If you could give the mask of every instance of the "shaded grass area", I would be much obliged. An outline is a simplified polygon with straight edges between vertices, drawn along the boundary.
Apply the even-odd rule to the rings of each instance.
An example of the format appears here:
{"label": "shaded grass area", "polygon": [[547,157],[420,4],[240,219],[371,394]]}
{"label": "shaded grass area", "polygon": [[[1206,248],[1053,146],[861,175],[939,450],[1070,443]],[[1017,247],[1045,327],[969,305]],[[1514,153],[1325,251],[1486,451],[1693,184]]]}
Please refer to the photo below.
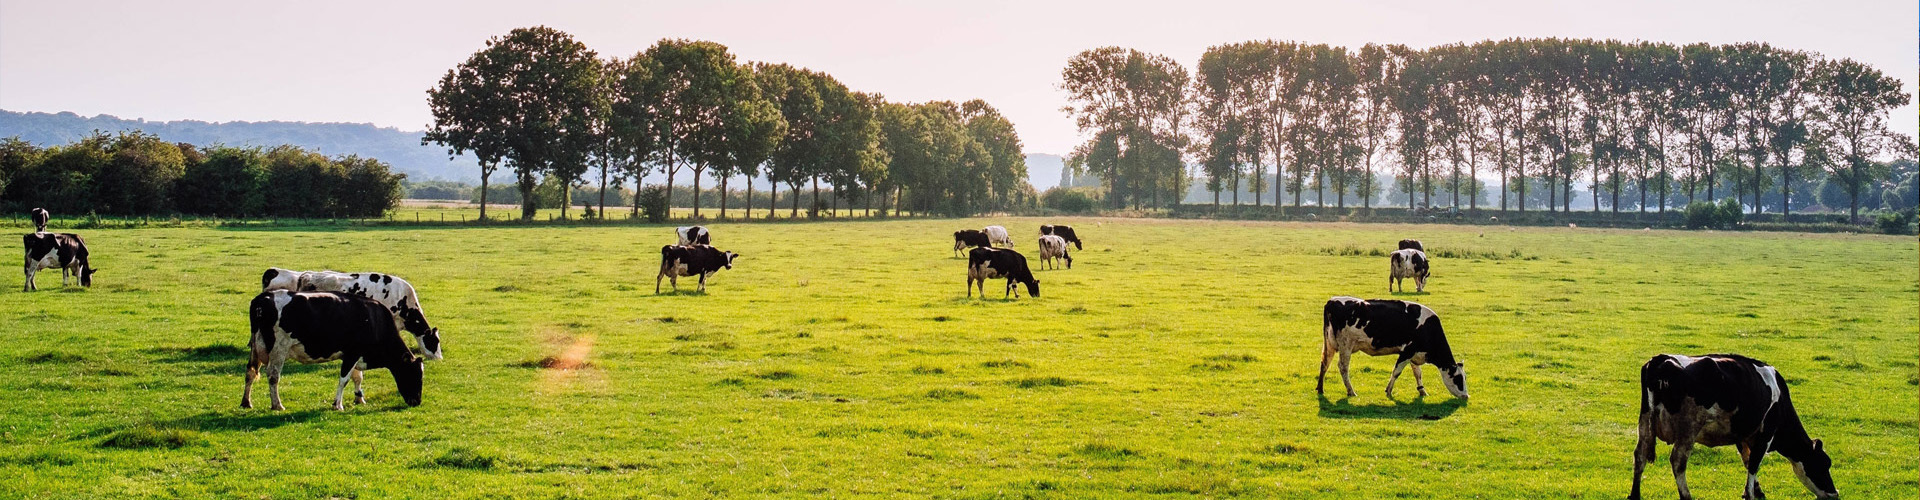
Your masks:
{"label": "shaded grass area", "polygon": [[[572,496],[1057,498],[1179,496],[1310,498],[1587,498],[1624,496],[1630,474],[1638,364],[1657,353],[1741,352],[1771,362],[1786,375],[1807,426],[1835,454],[1835,477],[1847,498],[1916,497],[1916,415],[1911,395],[1919,383],[1914,239],[1879,236],[1144,220],[1007,218],[770,225],[711,224],[717,246],[747,255],[710,281],[708,293],[653,294],[648,281],[672,229],[664,226],[448,228],[140,229],[88,235],[101,274],[95,288],[19,293],[18,282],[0,288],[0,386],[11,396],[0,419],[0,475],[0,497],[548,498]],[[263,380],[251,411],[237,408],[246,358],[246,306],[266,266],[397,273],[418,286],[448,355],[427,365],[424,405],[407,409],[384,369],[366,373],[367,404],[331,410],[337,364],[289,365],[281,385],[288,411],[265,411]],[[1430,396],[1417,398],[1408,373],[1391,400],[1383,393],[1392,358],[1355,358],[1351,399],[1332,372],[1328,398],[1313,394],[1320,356],[1320,307],[1330,295],[1385,296],[1386,252],[1403,237],[1423,240],[1435,262],[1428,293],[1402,296],[1438,309],[1457,352],[1469,363],[1470,403],[1451,398],[1428,367]],[[1071,223],[1088,243],[1071,270],[1039,270],[1044,299],[965,300],[963,263],[951,257],[951,231],[1000,223],[1015,233],[1015,248],[1032,256],[1041,223]],[[1745,476],[1732,449],[1697,450],[1688,482],[1701,497],[1737,496]],[[1803,495],[1786,462],[1770,456],[1760,478],[1777,498]],[[1661,462],[1648,473],[1649,492],[1672,491]]]}

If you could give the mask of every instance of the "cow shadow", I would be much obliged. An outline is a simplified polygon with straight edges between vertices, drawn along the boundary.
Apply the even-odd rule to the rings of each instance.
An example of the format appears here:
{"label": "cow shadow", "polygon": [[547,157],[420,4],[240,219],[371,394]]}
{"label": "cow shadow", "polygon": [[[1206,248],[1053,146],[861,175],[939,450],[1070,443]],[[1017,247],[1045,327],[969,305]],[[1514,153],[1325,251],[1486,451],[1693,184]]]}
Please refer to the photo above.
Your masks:
{"label": "cow shadow", "polygon": [[1318,397],[1319,415],[1324,418],[1357,419],[1439,420],[1448,417],[1466,405],[1467,401],[1442,394],[1444,400],[1437,403],[1431,403],[1427,401],[1429,397],[1416,397],[1410,400],[1395,399],[1391,404],[1378,404],[1356,405],[1350,403],[1349,398],[1343,397],[1337,400],[1330,400],[1322,393]]}
{"label": "cow shadow", "polygon": [[[202,432],[225,432],[267,430],[287,425],[303,423],[322,417],[334,411],[331,407],[292,411],[272,411],[259,406],[253,409],[238,409],[235,401],[236,408],[210,411],[195,415],[171,420],[155,421],[117,426],[107,426],[74,435],[71,440],[84,441],[99,439],[135,428],[149,428],[183,430]],[[258,399],[256,403],[266,404]]]}
{"label": "cow shadow", "polygon": [[670,289],[656,293],[655,296],[665,297],[666,296],[689,296],[700,297],[708,295],[708,293],[703,291],[699,291],[696,289],[672,290]]}
{"label": "cow shadow", "polygon": [[1422,292],[1418,291],[1414,292],[1398,291],[1389,292],[1391,296],[1422,296],[1431,295],[1431,292]]}

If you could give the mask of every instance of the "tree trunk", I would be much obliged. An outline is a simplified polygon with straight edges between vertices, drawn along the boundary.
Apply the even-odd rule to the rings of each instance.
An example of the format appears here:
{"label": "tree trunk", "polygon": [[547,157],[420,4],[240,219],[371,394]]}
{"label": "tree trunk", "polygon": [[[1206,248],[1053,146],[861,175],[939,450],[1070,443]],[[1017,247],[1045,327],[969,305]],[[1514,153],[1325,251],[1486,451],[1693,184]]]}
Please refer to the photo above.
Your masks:
{"label": "tree trunk", "polygon": [[665,189],[666,209],[666,218],[671,221],[672,206],[672,195],[674,183],[674,178],[678,168],[673,154],[670,149],[668,153],[667,184]]}
{"label": "tree trunk", "polygon": [[693,195],[692,218],[698,220],[700,216],[701,180],[705,167],[698,167],[691,170],[695,175],[693,186]]}
{"label": "tree trunk", "polygon": [[519,185],[522,197],[522,204],[523,220],[529,221],[534,220],[537,209],[537,201],[535,197],[535,184],[530,171],[520,172]]}
{"label": "tree trunk", "polygon": [[789,183],[790,189],[790,195],[792,206],[790,214],[790,218],[797,219],[798,215],[798,205],[799,199],[797,194],[798,184],[796,183]]}
{"label": "tree trunk", "polygon": [[819,206],[819,178],[815,176],[811,178],[811,193],[812,199],[810,205],[810,211]]}
{"label": "tree trunk", "polygon": [[727,189],[728,183],[728,178],[724,176],[721,177],[720,190],[720,195],[721,197],[718,216],[718,220],[725,220],[729,194]]}
{"label": "tree trunk", "polygon": [[750,220],[752,216],[753,186],[752,181],[754,176],[749,171],[746,176],[746,198],[744,203],[743,220]]}
{"label": "tree trunk", "polygon": [[605,219],[607,185],[608,179],[608,159],[602,158],[601,167],[602,173],[597,214],[600,219]]}
{"label": "tree trunk", "polygon": [[491,173],[483,171],[480,195],[480,220],[485,222],[486,218],[488,181]]}

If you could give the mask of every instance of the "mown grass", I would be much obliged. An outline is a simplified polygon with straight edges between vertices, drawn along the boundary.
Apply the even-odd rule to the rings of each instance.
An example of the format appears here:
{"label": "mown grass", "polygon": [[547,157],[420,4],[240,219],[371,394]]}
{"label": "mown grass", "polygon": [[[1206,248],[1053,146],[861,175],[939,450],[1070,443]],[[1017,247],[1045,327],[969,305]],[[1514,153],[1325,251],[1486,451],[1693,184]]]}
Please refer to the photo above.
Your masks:
{"label": "mown grass", "polygon": [[[1914,238],[1850,235],[1091,219],[971,219],[712,226],[719,246],[745,256],[711,280],[708,293],[653,294],[649,283],[666,227],[187,229],[101,230],[86,234],[100,272],[93,289],[20,293],[17,278],[0,291],[0,475],[0,497],[249,498],[861,497],[1048,498],[1179,496],[1314,498],[1618,498],[1630,483],[1638,365],[1654,353],[1741,352],[1780,366],[1808,426],[1834,454],[1836,480],[1847,499],[1916,497],[1917,282]],[[334,365],[290,366],[282,385],[288,411],[237,408],[245,362],[246,306],[265,266],[388,271],[411,279],[443,336],[447,359],[428,363],[424,406],[405,408],[384,370],[367,374],[369,404],[332,411]],[[1322,303],[1331,295],[1385,296],[1386,252],[1401,238],[1421,238],[1435,259],[1428,293],[1398,295],[1438,309],[1469,372],[1470,404],[1450,398],[1436,380],[1421,399],[1404,379],[1395,400],[1383,394],[1390,358],[1355,359],[1356,398],[1314,396]],[[1001,223],[1029,255],[1042,222],[1072,223],[1087,242],[1073,270],[1041,271],[1042,299],[965,299],[963,264],[950,250],[952,230]],[[1744,478],[1737,451],[1696,451],[1688,482],[1701,497],[1734,498]],[[1770,456],[1760,478],[1776,498],[1806,498],[1785,461]],[[1663,447],[1645,486],[1658,498],[1672,493]]]}

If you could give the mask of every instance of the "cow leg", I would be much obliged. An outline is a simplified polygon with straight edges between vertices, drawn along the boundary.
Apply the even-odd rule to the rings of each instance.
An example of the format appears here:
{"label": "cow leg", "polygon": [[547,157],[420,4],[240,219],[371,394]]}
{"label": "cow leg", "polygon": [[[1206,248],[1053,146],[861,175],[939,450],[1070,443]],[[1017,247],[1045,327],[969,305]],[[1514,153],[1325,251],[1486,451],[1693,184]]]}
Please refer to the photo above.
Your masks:
{"label": "cow leg", "polygon": [[1390,400],[1393,396],[1393,388],[1403,370],[1411,362],[1403,359],[1396,363],[1389,379],[1389,382],[1386,387],[1386,395]]}
{"label": "cow leg", "polygon": [[251,393],[253,386],[259,375],[264,353],[256,349],[254,350],[247,363],[241,408],[252,408],[251,397]]}
{"label": "cow leg", "polygon": [[333,405],[336,411],[341,411],[345,409],[344,404],[344,393],[345,387],[349,384],[352,379],[352,375],[357,358],[349,356],[342,359],[342,364],[339,377],[336,388],[336,394]]}
{"label": "cow leg", "polygon": [[29,260],[24,269],[25,279],[23,286],[23,292],[35,290],[35,275],[38,274]]}
{"label": "cow leg", "polygon": [[705,282],[707,278],[708,274],[704,273],[699,276],[698,281],[698,291],[705,294]]}
{"label": "cow leg", "polygon": [[1421,372],[1423,365],[1422,363],[1414,363],[1412,366],[1412,370],[1414,377],[1416,380],[1416,387],[1419,396],[1424,397],[1429,395],[1424,387],[1424,383]]}
{"label": "cow leg", "polygon": [[363,387],[364,370],[356,368],[352,372],[351,376],[354,387],[355,403],[357,405],[366,403]]}
{"label": "cow leg", "polygon": [[1006,282],[1005,293],[1002,300],[1016,297],[1012,294],[1016,293],[1016,282],[1010,278]]}
{"label": "cow leg", "polygon": [[1325,376],[1329,363],[1335,352],[1334,346],[1333,346],[1330,333],[1326,338],[1326,342],[1323,342],[1323,353],[1316,385],[1316,394],[1324,394],[1324,382]]}
{"label": "cow leg", "polygon": [[1742,442],[1738,447],[1748,472],[1745,490],[1743,497],[1748,500],[1760,500],[1765,498],[1757,479],[1757,474],[1766,452],[1764,449],[1756,449]]}
{"label": "cow leg", "polygon": [[1340,352],[1339,366],[1347,397],[1351,398],[1357,396],[1351,384],[1349,371],[1351,355],[1350,352]]}
{"label": "cow leg", "polygon": [[1685,470],[1693,443],[1684,441],[1675,443],[1670,456],[1670,460],[1680,500],[1692,500],[1691,494],[1685,479]]}
{"label": "cow leg", "polygon": [[974,286],[975,280],[970,276],[967,281],[966,287],[969,300],[971,298],[974,290]]}
{"label": "cow leg", "polygon": [[661,280],[664,276],[664,274],[656,275],[656,294],[660,294],[660,286]]}
{"label": "cow leg", "polygon": [[266,371],[268,380],[271,410],[280,411],[285,409],[278,389],[282,369],[285,360],[282,358],[269,361]]}
{"label": "cow leg", "polygon": [[1646,464],[1655,460],[1655,443],[1649,414],[1643,414],[1639,428],[1639,436],[1634,455],[1634,472],[1632,489],[1628,500],[1639,500],[1643,474]]}

